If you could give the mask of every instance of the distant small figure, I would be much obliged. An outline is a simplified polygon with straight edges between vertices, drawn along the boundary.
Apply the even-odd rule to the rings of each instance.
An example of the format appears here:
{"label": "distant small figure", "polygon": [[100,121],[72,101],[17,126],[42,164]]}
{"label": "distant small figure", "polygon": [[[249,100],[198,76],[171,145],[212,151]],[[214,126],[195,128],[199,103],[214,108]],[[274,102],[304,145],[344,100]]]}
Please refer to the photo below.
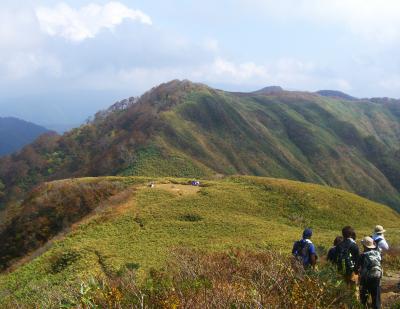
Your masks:
{"label": "distant small figure", "polygon": [[149,185],[150,188],[154,188],[155,186],[154,182],[151,182]]}
{"label": "distant small figure", "polygon": [[295,242],[293,246],[292,253],[295,258],[302,263],[305,269],[312,267],[313,268],[315,267],[317,259],[317,255],[315,247],[311,240],[310,240],[312,236],[312,229],[308,228],[306,228],[303,232],[303,236],[301,240]]}
{"label": "distant small figure", "polygon": [[354,229],[350,226],[345,226],[342,230],[343,241],[337,245],[336,250],[336,262],[339,272],[343,274],[344,279],[348,286],[356,290],[358,279],[358,271],[356,267],[360,256],[359,249],[355,241],[356,235]]}
{"label": "distant small figure", "polygon": [[191,180],[191,185],[194,186],[200,186],[200,182],[195,180],[193,180],[192,182]]}
{"label": "distant small figure", "polygon": [[365,236],[361,242],[364,248],[364,252],[360,257],[359,265],[360,279],[360,300],[363,306],[367,306],[368,296],[371,295],[372,301],[372,308],[377,309],[381,308],[381,293],[380,282],[382,277],[381,256],[379,250],[376,250],[376,245],[371,237]]}
{"label": "distant small figure", "polygon": [[372,236],[371,237],[374,241],[376,245],[376,249],[383,253],[389,250],[389,246],[386,240],[385,239],[384,234],[386,231],[381,225],[377,225],[374,230],[374,232]]}
{"label": "distant small figure", "polygon": [[335,262],[337,258],[337,253],[336,255],[337,250],[337,246],[343,241],[343,237],[341,236],[337,236],[334,241],[333,243],[333,247],[330,248],[328,252],[327,259],[330,262],[335,263]]}

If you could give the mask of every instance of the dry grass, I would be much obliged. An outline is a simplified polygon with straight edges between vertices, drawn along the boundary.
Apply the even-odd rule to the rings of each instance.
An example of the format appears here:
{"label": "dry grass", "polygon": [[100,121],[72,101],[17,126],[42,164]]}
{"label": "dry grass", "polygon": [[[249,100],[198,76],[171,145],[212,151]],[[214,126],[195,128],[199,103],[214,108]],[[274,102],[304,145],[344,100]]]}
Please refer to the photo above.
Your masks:
{"label": "dry grass", "polygon": [[171,192],[178,195],[194,195],[199,192],[200,188],[201,187],[196,186],[177,184],[172,184],[174,183],[170,184],[156,184],[154,188],[155,189],[165,190],[169,192]]}
{"label": "dry grass", "polygon": [[345,288],[332,269],[326,267],[322,272],[307,271],[287,257],[272,251],[255,253],[249,251],[235,250],[223,253],[206,253],[189,251],[184,249],[175,250],[166,268],[160,271],[151,270],[146,280],[141,284],[136,281],[135,271],[126,271],[122,276],[100,280],[93,280],[81,285],[81,289],[75,293],[75,298],[65,306],[81,308],[149,308],[295,308],[341,308],[348,307],[355,303],[351,292]]}

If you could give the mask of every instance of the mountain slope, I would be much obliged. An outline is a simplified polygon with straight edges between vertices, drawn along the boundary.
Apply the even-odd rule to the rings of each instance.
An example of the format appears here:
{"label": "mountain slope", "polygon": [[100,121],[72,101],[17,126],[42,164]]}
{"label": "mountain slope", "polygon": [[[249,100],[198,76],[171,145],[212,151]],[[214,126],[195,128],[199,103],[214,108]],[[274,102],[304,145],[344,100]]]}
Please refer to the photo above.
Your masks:
{"label": "mountain slope", "polygon": [[19,150],[24,146],[33,142],[37,137],[46,132],[48,132],[48,130],[42,127],[32,123],[21,120],[17,118],[9,117],[0,117],[0,156],[12,153]]}
{"label": "mountain slope", "polygon": [[229,93],[186,81],[173,81],[154,88],[138,99],[125,100],[104,112],[98,113],[93,121],[62,136],[46,136],[27,147],[20,153],[0,160],[0,177],[5,185],[3,203],[43,181],[73,177],[111,175],[178,176],[202,177],[216,174],[245,174],[285,178],[329,185],[347,190],[400,209],[400,105],[397,101],[383,100],[347,100],[322,96],[317,94],[285,91],[263,91],[252,93]]}
{"label": "mountain slope", "polygon": [[[60,235],[38,251],[27,250],[33,254],[24,260],[13,272],[0,274],[1,305],[15,298],[24,304],[47,307],[44,303],[56,300],[62,302],[75,290],[79,289],[80,282],[92,276],[98,278],[112,276],[125,268],[138,269],[140,277],[152,267],[161,267],[175,247],[182,247],[218,251],[234,248],[265,249],[277,249],[288,254],[294,241],[299,237],[304,226],[312,226],[314,230],[314,240],[321,253],[325,253],[334,238],[345,224],[353,224],[359,236],[368,235],[378,222],[388,230],[391,243],[400,242],[400,215],[389,208],[344,191],[321,186],[285,180],[243,176],[214,181],[204,181],[201,188],[187,185],[188,179],[155,179],[155,189],[147,186],[149,179],[132,177],[121,177],[66,180],[48,184],[34,191],[16,217],[24,217],[26,208],[47,200],[51,196],[61,196],[68,191],[72,200],[73,195],[80,196],[80,190],[74,189],[90,184],[95,193],[98,183],[103,187],[115,188],[119,185],[125,193],[105,202],[100,208],[95,208],[90,214],[69,225],[65,225],[65,235]],[[33,227],[44,222],[57,222],[51,212],[43,212],[42,217],[35,217],[29,222]],[[33,239],[42,232],[38,230],[32,234],[28,225],[19,231],[21,239]]]}
{"label": "mountain slope", "polygon": [[349,95],[340,91],[330,90],[319,90],[321,91],[317,91],[316,93],[322,96],[330,97],[333,98],[337,98],[347,100],[357,100],[356,98]]}

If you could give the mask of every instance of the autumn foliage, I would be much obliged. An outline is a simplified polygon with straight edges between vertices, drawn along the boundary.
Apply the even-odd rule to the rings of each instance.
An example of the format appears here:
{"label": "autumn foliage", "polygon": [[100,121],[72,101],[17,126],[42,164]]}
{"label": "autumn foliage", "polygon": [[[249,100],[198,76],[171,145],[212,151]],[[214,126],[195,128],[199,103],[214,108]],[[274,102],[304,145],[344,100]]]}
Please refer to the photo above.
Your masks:
{"label": "autumn foliage", "polygon": [[351,292],[344,287],[342,282],[338,279],[334,269],[327,267],[320,271],[306,271],[290,258],[273,251],[255,252],[236,250],[223,253],[203,253],[180,249],[174,252],[173,258],[165,269],[160,271],[152,270],[143,283],[138,283],[134,270],[127,270],[123,275],[101,280],[92,280],[82,284],[80,289],[76,291],[76,299],[68,304],[83,309],[90,303],[92,307],[107,308],[237,308],[338,308],[351,305],[354,300]]}
{"label": "autumn foliage", "polygon": [[107,200],[111,196],[122,190],[123,186],[116,182],[92,180],[84,181],[68,180],[49,183],[45,183],[34,189],[20,207],[19,211],[0,231],[0,250],[1,254],[0,259],[0,269],[6,268],[12,260],[21,257],[45,244],[51,238],[81,219],[88,214],[102,202]]}

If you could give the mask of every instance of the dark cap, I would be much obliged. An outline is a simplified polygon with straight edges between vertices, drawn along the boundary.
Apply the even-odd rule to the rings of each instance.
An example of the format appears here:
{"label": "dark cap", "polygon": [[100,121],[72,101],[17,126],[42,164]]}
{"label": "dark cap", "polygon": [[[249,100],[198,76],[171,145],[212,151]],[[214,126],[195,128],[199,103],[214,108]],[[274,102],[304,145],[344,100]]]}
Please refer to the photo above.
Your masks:
{"label": "dark cap", "polygon": [[310,228],[306,228],[303,232],[303,238],[307,239],[310,238],[311,238],[312,234],[312,229]]}

